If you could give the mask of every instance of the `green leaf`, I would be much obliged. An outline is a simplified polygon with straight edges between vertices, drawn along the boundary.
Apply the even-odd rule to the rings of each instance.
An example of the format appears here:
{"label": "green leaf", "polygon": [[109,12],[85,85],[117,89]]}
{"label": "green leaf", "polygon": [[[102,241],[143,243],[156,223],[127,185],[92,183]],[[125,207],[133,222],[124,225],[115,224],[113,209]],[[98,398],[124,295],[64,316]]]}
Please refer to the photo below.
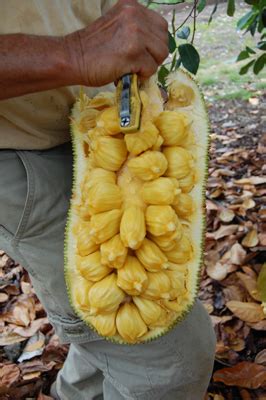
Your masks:
{"label": "green leaf", "polygon": [[179,57],[176,62],[175,69],[176,70],[179,68],[182,62],[180,57]]}
{"label": "green leaf", "polygon": [[175,52],[173,58],[170,69],[170,71],[173,71],[175,68],[176,62],[177,52]]}
{"label": "green leaf", "polygon": [[163,65],[162,65],[159,70],[158,75],[158,79],[161,85],[164,87],[166,86],[166,79],[169,73],[169,70]]}
{"label": "green leaf", "polygon": [[250,54],[256,54],[256,52],[252,49],[250,47],[246,46],[246,51]]}
{"label": "green leaf", "polygon": [[176,47],[176,42],[174,37],[173,36],[169,31],[168,34],[168,42],[169,52],[172,53],[175,51],[177,46]]}
{"label": "green leaf", "polygon": [[212,10],[211,14],[209,18],[208,23],[209,24],[211,23],[214,15],[217,10],[219,2],[219,0],[216,0],[216,2]]}
{"label": "green leaf", "polygon": [[198,14],[199,13],[201,13],[204,9],[206,5],[206,0],[199,0],[197,7]]}
{"label": "green leaf", "polygon": [[255,63],[255,60],[253,60],[251,61],[240,69],[239,74],[242,75],[246,74],[251,66]]}
{"label": "green leaf", "polygon": [[200,61],[200,57],[199,54],[193,45],[186,43],[188,44],[183,44],[178,46],[178,50],[180,55],[181,61],[184,67],[190,72],[194,74],[196,74],[199,66]]}
{"label": "green leaf", "polygon": [[266,63],[266,54],[262,54],[255,62],[253,69],[254,74],[256,74],[257,75],[263,68]]}
{"label": "green leaf", "polygon": [[181,39],[187,39],[189,37],[190,33],[190,28],[188,26],[184,26],[182,29],[177,31],[176,36]]}
{"label": "green leaf", "polygon": [[227,15],[232,17],[234,15],[235,11],[235,0],[227,0]]}
{"label": "green leaf", "polygon": [[259,41],[257,44],[257,48],[263,51],[266,51],[266,41]]}
{"label": "green leaf", "polygon": [[257,5],[259,2],[259,0],[244,0],[245,2],[246,3],[250,5]]}
{"label": "green leaf", "polygon": [[266,263],[262,265],[257,281],[257,286],[258,290],[261,300],[261,301],[265,302],[266,300]]}
{"label": "green leaf", "polygon": [[236,61],[238,62],[239,61],[243,60],[247,58],[249,58],[249,56],[250,56],[248,51],[244,50],[240,52],[238,56]]}
{"label": "green leaf", "polygon": [[241,30],[245,29],[246,28],[252,24],[256,17],[258,13],[251,10],[239,19],[237,23],[237,28]]}

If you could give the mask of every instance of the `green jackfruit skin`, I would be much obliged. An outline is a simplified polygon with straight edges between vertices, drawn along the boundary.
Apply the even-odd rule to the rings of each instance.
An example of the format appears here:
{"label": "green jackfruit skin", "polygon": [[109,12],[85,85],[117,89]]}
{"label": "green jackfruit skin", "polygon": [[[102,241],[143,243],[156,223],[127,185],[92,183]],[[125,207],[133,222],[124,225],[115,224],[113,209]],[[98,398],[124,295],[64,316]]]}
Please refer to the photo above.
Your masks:
{"label": "green jackfruit skin", "polygon": [[[152,337],[148,337],[144,340],[141,340],[134,343],[129,343],[125,341],[118,335],[107,337],[100,335],[94,327],[89,321],[84,319],[84,314],[73,304],[71,292],[71,275],[68,251],[72,248],[71,243],[71,234],[70,230],[71,226],[73,211],[73,199],[77,190],[78,163],[79,153],[78,149],[79,145],[79,137],[80,133],[77,130],[74,122],[76,114],[79,114],[79,104],[77,100],[73,107],[71,116],[72,116],[70,125],[73,156],[73,177],[72,194],[70,206],[67,217],[65,230],[64,253],[64,274],[69,301],[75,313],[88,327],[106,340],[118,344],[125,344],[134,346],[136,344],[147,343],[157,339],[175,327],[179,323],[183,321],[192,309],[196,301],[197,296],[195,295],[192,301],[182,313],[170,324],[165,328],[158,329],[158,334],[154,333]],[[210,142],[210,122],[208,117],[206,103],[202,92],[194,76],[191,75],[187,70],[179,69],[178,73],[185,76],[194,82],[197,87],[197,92],[200,96],[201,100],[202,111],[204,112],[204,117],[206,124],[206,135],[207,137],[205,166],[204,177],[202,184],[202,228],[200,240],[201,256],[198,264],[195,288],[195,293],[198,293],[200,284],[201,272],[203,266],[206,228],[206,216],[205,212],[206,204],[205,190],[208,177],[209,154]],[[167,83],[169,85],[169,79]]]}

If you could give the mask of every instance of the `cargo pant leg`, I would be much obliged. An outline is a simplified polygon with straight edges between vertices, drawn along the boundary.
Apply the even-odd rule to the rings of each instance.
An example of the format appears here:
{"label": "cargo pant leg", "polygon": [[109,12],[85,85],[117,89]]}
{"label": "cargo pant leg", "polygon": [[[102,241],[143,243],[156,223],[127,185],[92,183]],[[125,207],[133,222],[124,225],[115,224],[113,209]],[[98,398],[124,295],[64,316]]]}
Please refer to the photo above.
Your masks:
{"label": "cargo pant leg", "polygon": [[[0,150],[0,248],[26,268],[30,275],[35,291],[47,313],[49,320],[52,324],[62,343],[74,343],[82,343],[91,341],[104,340],[88,328],[74,313],[69,303],[64,278],[64,260],[63,256],[64,248],[64,232],[71,191],[72,175],[72,161],[71,148],[68,144],[48,151],[26,151]],[[80,359],[79,364],[85,368],[84,360]],[[90,376],[87,374],[87,382],[90,383]],[[93,379],[91,385],[95,385]],[[99,390],[99,384],[95,390]],[[99,372],[99,376],[103,375]]]}
{"label": "cargo pant leg", "polygon": [[[81,344],[75,344],[70,353],[67,365],[72,367],[77,373],[71,381],[71,368],[64,367],[59,373],[57,387],[61,391],[63,400],[68,399],[64,397],[64,388],[68,388],[63,382],[71,382],[73,386],[78,387],[84,383],[77,377],[82,376],[83,366],[76,361],[83,357],[89,363],[87,371],[101,370],[104,377],[103,386],[104,400],[203,400],[211,377],[213,366],[216,340],[209,316],[200,301],[196,301],[195,305],[185,320],[168,333],[160,338],[149,343],[137,345],[121,345],[106,341],[101,342],[97,341]],[[75,393],[71,392],[69,387],[70,398],[76,400]]]}

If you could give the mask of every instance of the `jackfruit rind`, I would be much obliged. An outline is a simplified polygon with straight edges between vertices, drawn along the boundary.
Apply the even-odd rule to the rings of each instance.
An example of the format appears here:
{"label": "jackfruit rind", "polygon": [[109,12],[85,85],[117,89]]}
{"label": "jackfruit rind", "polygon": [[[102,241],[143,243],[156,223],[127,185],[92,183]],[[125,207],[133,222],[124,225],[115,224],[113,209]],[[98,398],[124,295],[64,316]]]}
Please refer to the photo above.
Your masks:
{"label": "jackfruit rind", "polygon": [[[110,274],[98,282],[88,285],[89,297],[93,304],[87,309],[82,297],[82,307],[80,307],[73,291],[75,286],[73,282],[77,273],[76,257],[78,253],[76,224],[87,214],[84,207],[83,184],[85,175],[90,174],[95,168],[101,168],[116,175],[116,182],[109,182],[119,184],[119,177],[122,171],[128,169],[129,160],[133,160],[134,156],[129,154],[122,134],[108,136],[100,135],[97,139],[100,155],[96,151],[97,145],[91,144],[89,134],[80,132],[78,124],[82,116],[86,121],[86,110],[91,107],[92,101],[83,94],[77,102],[72,113],[72,138],[74,157],[73,195],[71,201],[66,230],[65,251],[65,274],[67,287],[71,303],[77,315],[99,334],[109,340],[119,343],[140,343],[152,340],[166,333],[185,317],[194,304],[197,295],[203,251],[205,217],[203,212],[204,208],[208,153],[208,121],[202,95],[193,78],[186,72],[180,70],[169,76],[167,83],[169,87],[169,100],[164,109],[173,109],[186,117],[189,122],[189,139],[180,145],[193,155],[190,165],[191,171],[183,178],[184,173],[169,177],[176,185],[180,192],[189,194],[193,199],[194,209],[192,215],[187,221],[186,228],[189,232],[192,250],[188,261],[182,263],[182,257],[177,260],[171,248],[166,271],[185,271],[185,285],[186,293],[178,293],[178,298],[172,300],[174,288],[165,286],[163,295],[158,292],[152,278],[148,287],[141,296],[146,299],[158,303],[163,311],[159,319],[147,327],[141,316],[137,317],[138,323],[141,327],[133,339],[125,334],[121,335],[118,329],[105,333],[93,325],[93,319],[97,315],[116,315],[116,329],[118,312],[123,309],[135,310],[132,298],[117,286],[113,286],[115,300],[110,295],[106,301],[102,300],[104,296],[94,297],[95,290],[91,291],[94,285],[99,285],[100,289],[98,293],[102,292],[101,286],[105,280],[112,276],[111,282],[116,282],[117,269],[110,269]],[[135,205],[138,200],[138,207],[143,207],[144,212],[148,205],[138,196],[142,184],[161,177],[166,177],[165,172],[168,168],[168,161],[163,155],[164,150],[171,147],[163,144],[162,134],[158,134],[159,142],[139,156],[155,152],[163,156],[147,158],[149,166],[142,162],[135,168],[136,172],[126,183],[126,189],[122,190],[123,204],[120,211],[124,211],[125,204]],[[154,77],[144,84],[141,97],[145,102],[143,109],[142,122],[149,121],[153,123],[163,109],[163,103]],[[109,99],[105,101],[103,96],[99,96],[103,105],[95,109],[100,112],[114,105]],[[147,271],[147,275],[162,273],[168,278],[164,271],[154,272]],[[92,217],[88,214],[85,220],[90,227]],[[130,181],[134,182],[135,187],[133,195],[129,193],[132,185]],[[112,236],[120,234],[116,227]],[[130,250],[130,256],[134,255],[136,250]],[[84,137],[88,138],[88,144],[84,144]],[[93,251],[99,251],[101,243],[95,245],[99,247]],[[108,222],[102,230],[109,229]],[[105,233],[102,238],[96,241],[106,240]],[[103,289],[106,294],[110,294],[110,290]],[[95,112],[96,121],[99,117],[99,113]],[[146,238],[151,239],[150,235],[147,231]],[[189,88],[187,96],[185,88]],[[171,98],[177,94],[177,99]],[[163,251],[167,258],[167,251]],[[116,221],[121,219],[120,214]],[[174,84],[175,89],[171,90]],[[139,319],[143,321],[143,326]]]}

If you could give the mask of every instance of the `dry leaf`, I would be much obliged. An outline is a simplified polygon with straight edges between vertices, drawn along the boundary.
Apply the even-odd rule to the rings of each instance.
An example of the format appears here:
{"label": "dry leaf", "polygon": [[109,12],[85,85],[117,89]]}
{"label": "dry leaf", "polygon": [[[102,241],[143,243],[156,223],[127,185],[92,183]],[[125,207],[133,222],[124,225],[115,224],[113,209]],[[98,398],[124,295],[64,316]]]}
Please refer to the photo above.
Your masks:
{"label": "dry leaf", "polygon": [[236,316],[241,320],[244,321],[253,323],[254,322],[258,322],[264,319],[265,317],[263,310],[260,304],[256,303],[249,302],[245,302],[235,301],[233,300],[226,303],[227,308]]}
{"label": "dry leaf", "polygon": [[232,263],[238,265],[242,265],[246,257],[246,252],[243,248],[239,243],[235,243],[232,247],[230,251],[230,258]]}
{"label": "dry leaf", "polygon": [[3,303],[7,301],[9,297],[6,293],[2,293],[1,291],[0,296],[0,303]]}
{"label": "dry leaf", "polygon": [[210,211],[213,210],[217,211],[219,208],[215,203],[208,199],[206,201],[206,209]]}
{"label": "dry leaf", "polygon": [[208,265],[208,266],[206,269],[207,274],[213,279],[216,280],[220,281],[226,278],[227,275],[230,271],[231,273],[231,266],[228,264],[223,264],[219,262],[216,262],[218,263]]}
{"label": "dry leaf", "polygon": [[27,344],[24,349],[23,352],[18,359],[18,362],[23,362],[23,361],[31,359],[37,356],[40,356],[43,352],[44,351],[45,337],[41,332],[39,332],[33,336],[28,340]]}
{"label": "dry leaf", "polygon": [[222,382],[229,386],[238,386],[250,389],[256,389],[260,387],[265,384],[266,380],[266,369],[264,366],[249,362],[243,361],[230,368],[224,368],[219,370],[214,373],[213,378],[214,382]]}
{"label": "dry leaf", "polygon": [[259,102],[259,98],[257,97],[250,97],[248,101],[249,101],[250,104],[254,106],[258,106]]}
{"label": "dry leaf", "polygon": [[213,398],[213,400],[225,400],[225,398],[221,395],[215,394]]}
{"label": "dry leaf", "polygon": [[244,178],[237,180],[233,181],[236,183],[234,184],[241,184],[239,185],[245,184],[249,184],[256,185],[265,184],[266,182],[266,178],[261,177],[257,176],[252,176],[248,178]]}
{"label": "dry leaf", "polygon": [[25,340],[25,338],[13,332],[7,331],[9,332],[4,332],[0,334],[0,346],[5,346],[12,345],[12,344],[21,342]]}
{"label": "dry leaf", "polygon": [[217,240],[230,235],[234,233],[238,230],[239,226],[240,225],[221,225],[219,229],[216,231],[210,234],[210,236]]}
{"label": "dry leaf", "polygon": [[259,236],[259,242],[261,246],[266,246],[266,233],[261,233],[257,236]]}
{"label": "dry leaf", "polygon": [[30,373],[23,375],[22,379],[25,380],[30,380],[40,377],[41,373],[42,372],[32,372],[34,373]]}
{"label": "dry leaf", "polygon": [[235,215],[234,211],[233,211],[229,209],[224,208],[220,211],[219,215],[218,215],[220,220],[224,222],[230,222],[234,219]]}
{"label": "dry leaf", "polygon": [[256,356],[254,362],[255,360],[255,363],[264,365],[265,367],[266,365],[266,349],[263,349],[263,350],[259,352]]}
{"label": "dry leaf", "polygon": [[242,204],[241,207],[247,210],[250,209],[251,209],[256,206],[256,205],[255,201],[251,198],[246,198]]}
{"label": "dry leaf", "polygon": [[30,326],[26,327],[27,328],[19,327],[15,327],[13,330],[13,332],[18,334],[19,335],[24,337],[24,339],[32,336],[44,325],[49,323],[48,319],[46,317],[44,318],[40,318],[35,320],[31,322]]}
{"label": "dry leaf", "polygon": [[17,381],[20,375],[20,370],[17,366],[16,364],[10,364],[2,365],[0,363],[0,387],[3,386],[5,386],[10,387],[13,383]]}
{"label": "dry leaf", "polygon": [[262,331],[266,331],[266,319],[263,320],[255,323],[248,323],[247,321],[247,325],[253,329],[255,330]]}
{"label": "dry leaf", "polygon": [[261,301],[260,298],[257,287],[257,281],[255,277],[251,277],[250,275],[240,272],[236,272],[236,274],[243,284],[249,293],[255,300],[260,301]]}
{"label": "dry leaf", "polygon": [[206,310],[207,310],[208,314],[211,314],[214,310],[214,309],[213,305],[209,303],[203,302],[203,305]]}
{"label": "dry leaf", "polygon": [[245,294],[246,294],[244,289],[242,287],[234,285],[227,285],[223,290],[224,297],[226,302],[233,300],[242,301],[244,301],[246,297]]}
{"label": "dry leaf", "polygon": [[266,302],[266,262],[262,267],[259,274],[257,281],[257,286],[258,290],[261,300],[261,301]]}
{"label": "dry leaf", "polygon": [[242,245],[246,247],[254,247],[258,245],[259,241],[258,234],[256,229],[252,229],[244,238],[242,241]]}

